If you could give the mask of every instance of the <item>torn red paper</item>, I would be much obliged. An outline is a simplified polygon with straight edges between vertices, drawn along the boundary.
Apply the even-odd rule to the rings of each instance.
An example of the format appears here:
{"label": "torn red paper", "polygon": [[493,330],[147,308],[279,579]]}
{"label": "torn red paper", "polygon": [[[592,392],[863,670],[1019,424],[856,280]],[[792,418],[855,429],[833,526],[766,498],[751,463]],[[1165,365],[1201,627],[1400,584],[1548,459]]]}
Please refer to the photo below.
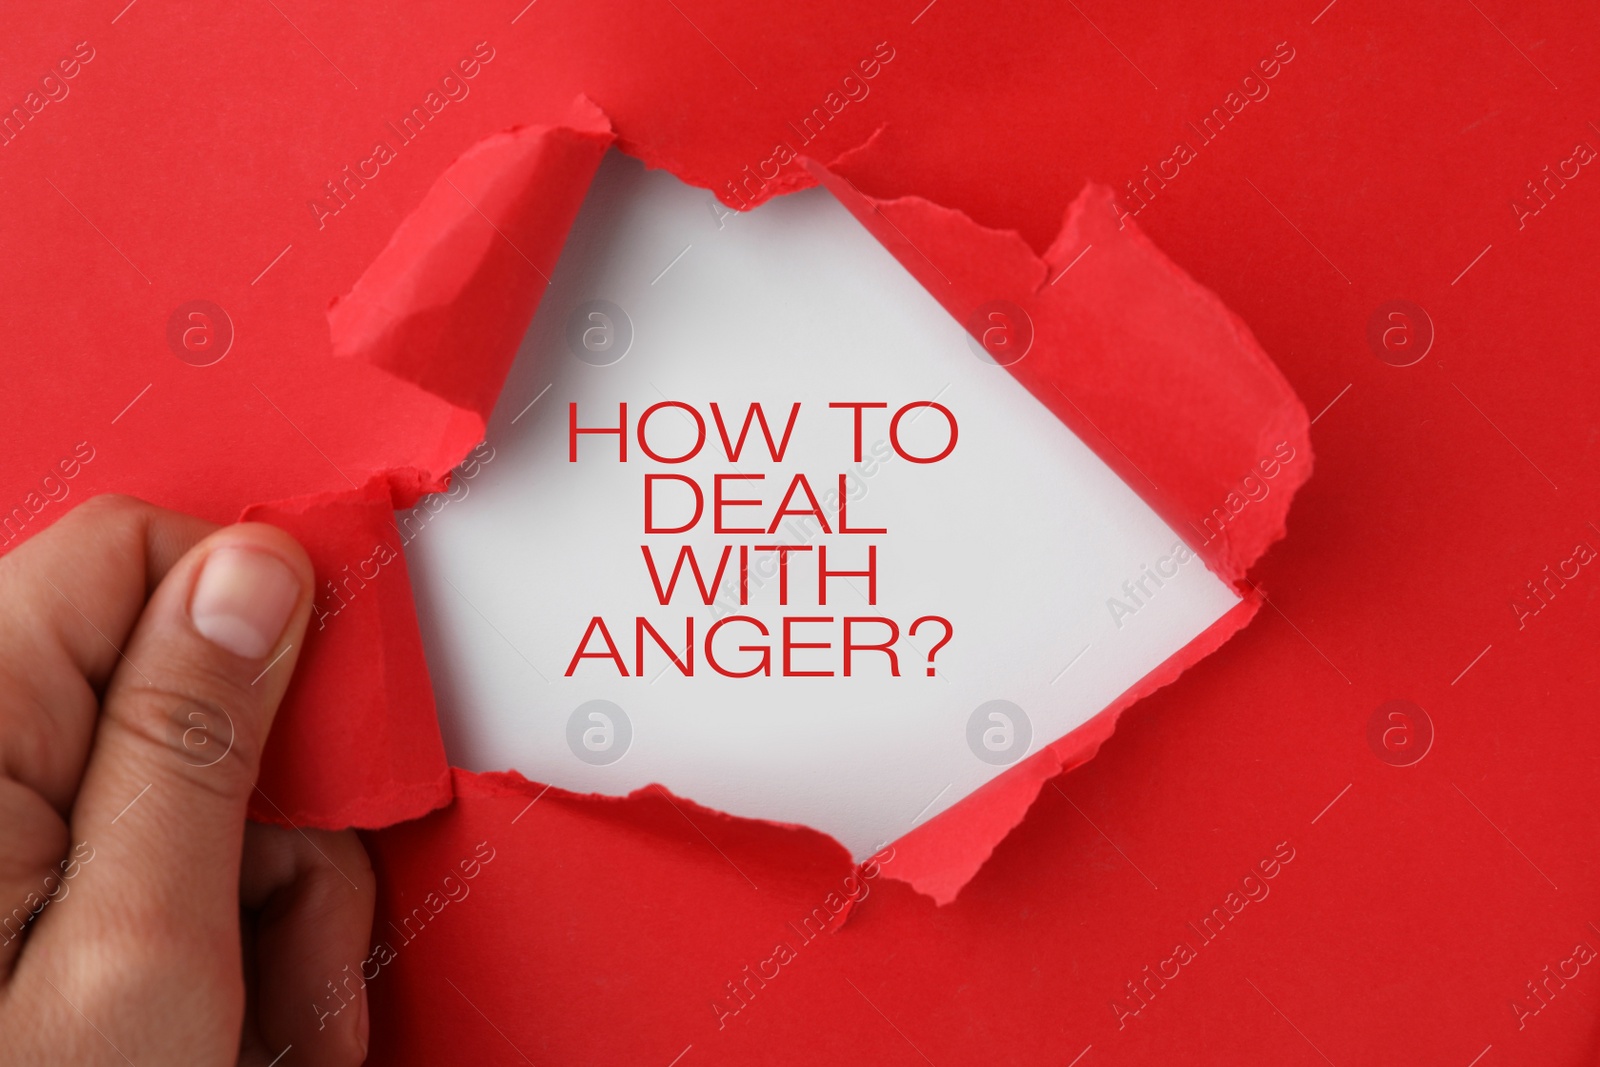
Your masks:
{"label": "torn red paper", "polygon": [[613,138],[607,119],[592,104],[580,99],[566,125],[513,128],[481,140],[445,171],[350,292],[332,302],[328,314],[334,354],[370,364],[448,404],[438,439],[412,441],[409,461],[354,489],[250,507],[241,518],[273,522],[296,534],[311,549],[319,583],[311,631],[267,749],[253,817],[319,826],[380,826],[414,817],[449,801],[449,780],[394,511],[414,505],[420,494],[443,489],[448,472],[482,436],[490,411],[598,162]]}
{"label": "torn red paper", "polygon": [[[1292,495],[1311,473],[1308,414],[1290,386],[1244,325],[1217,297],[1190,279],[1117,211],[1110,190],[1090,185],[1068,207],[1061,232],[1042,259],[1015,233],[986,230],[961,214],[916,197],[880,199],[867,196],[833,169],[811,162],[809,168],[959,322],[969,323],[981,304],[1004,299],[1023,309],[1034,326],[1032,349],[1008,369],[1178,531],[1217,575],[1240,591],[1244,601],[1097,716],[900,839],[893,875],[947,904],[1005,835],[1022,819],[1044,781],[1093,757],[1123,710],[1214,650],[1253,617],[1260,600],[1243,578],[1247,569],[1283,532]],[[1262,462],[1271,463],[1279,490],[1254,503],[1241,495],[1240,480],[1263,474]]]}
{"label": "torn red paper", "polygon": [[[1304,408],[1241,322],[1116,215],[1108,191],[1088,187],[1068,209],[1062,233],[1042,259],[1015,234],[983,229],[962,215],[917,198],[873,200],[824,166],[809,168],[955,317],[965,323],[982,303],[1002,299],[1024,309],[1036,332],[1032,350],[1010,370],[1186,538],[1216,574],[1238,587],[1247,567],[1282,530],[1290,498],[1311,471]],[[574,126],[514,129],[489,137],[459,157],[348,294],[331,305],[329,319],[336,353],[372,363],[452,404],[461,414],[459,437],[441,444],[424,476],[460,459],[481,432],[600,156],[613,138],[604,116],[585,100],[575,110]],[[942,903],[950,901],[1030,806],[1043,781],[1092,757],[1122,710],[1212,651],[1252,617],[1257,601],[1247,589],[1244,602],[1090,721],[902,839],[894,874]],[[1228,507],[1239,481],[1265,459],[1280,465],[1278,492],[1237,512]]]}

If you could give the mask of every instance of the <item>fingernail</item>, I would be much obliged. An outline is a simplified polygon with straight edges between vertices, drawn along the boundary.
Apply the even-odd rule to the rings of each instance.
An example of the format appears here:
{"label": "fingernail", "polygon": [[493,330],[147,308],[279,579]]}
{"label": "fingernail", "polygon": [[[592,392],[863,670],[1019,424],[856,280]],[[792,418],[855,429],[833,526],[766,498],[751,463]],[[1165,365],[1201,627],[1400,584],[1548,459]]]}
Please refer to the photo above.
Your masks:
{"label": "fingernail", "polygon": [[357,1033],[361,1054],[364,1060],[368,1053],[370,1030],[367,989],[364,985],[360,991],[359,998],[357,1024]]}
{"label": "fingernail", "polygon": [[211,642],[239,656],[256,659],[266,656],[278,641],[302,591],[299,579],[280,558],[267,552],[241,547],[218,547],[207,556],[191,597],[190,616],[197,631]]}

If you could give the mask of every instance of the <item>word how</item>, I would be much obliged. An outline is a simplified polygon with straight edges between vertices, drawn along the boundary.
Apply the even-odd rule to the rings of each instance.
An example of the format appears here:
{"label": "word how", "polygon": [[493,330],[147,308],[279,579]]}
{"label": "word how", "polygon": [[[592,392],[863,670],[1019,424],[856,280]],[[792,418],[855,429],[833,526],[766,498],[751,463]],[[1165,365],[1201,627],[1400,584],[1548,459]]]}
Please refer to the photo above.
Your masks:
{"label": "word how", "polygon": [[[1239,890],[1228,891],[1220,904],[1200,920],[1199,929],[1192,922],[1185,925],[1193,932],[1199,946],[1203,948],[1219,937],[1250,903],[1261,903],[1271,892],[1270,882],[1296,857],[1296,852],[1286,840],[1275,845],[1272,855],[1259,861],[1251,871],[1240,880]],[[1170,953],[1153,967],[1145,965],[1139,978],[1125,981],[1126,992],[1109,1002],[1119,1024],[1118,1030],[1125,1028],[1129,1019],[1137,1016],[1146,1009],[1168,982],[1175,980],[1189,964],[1198,959],[1198,952],[1188,940],[1179,940]]]}
{"label": "word how", "polygon": [[358,161],[353,167],[347,163],[334,178],[325,182],[326,195],[320,194],[306,202],[319,230],[325,229],[327,219],[340,213],[366,185],[380,175],[382,168],[398,157],[397,148],[409,144],[452,102],[463,102],[471,92],[468,82],[479,74],[482,68],[495,58],[496,51],[485,41],[475,45],[472,54],[458,61],[455,68],[440,77],[437,90],[430,89],[423,97],[421,104],[413,106],[399,121],[398,128],[392,121],[385,124],[396,140],[393,146],[385,139],[376,140],[369,156]]}
{"label": "word how", "polygon": [[1199,158],[1198,148],[1213,142],[1229,123],[1238,117],[1251,102],[1262,103],[1270,94],[1270,88],[1266,83],[1277,76],[1297,55],[1286,40],[1275,46],[1272,55],[1257,62],[1254,70],[1261,75],[1248,74],[1241,79],[1239,90],[1230,91],[1219,105],[1203,118],[1198,128],[1192,121],[1185,123],[1197,138],[1192,146],[1188,140],[1177,141],[1168,157],[1159,160],[1153,169],[1147,164],[1142,170],[1143,177],[1124,181],[1126,202],[1135,206],[1129,207],[1115,203],[1120,228],[1128,218],[1139,214],[1165,185],[1179,176],[1183,168]]}
{"label": "word how", "polygon": [[68,82],[80,73],[82,66],[92,61],[97,54],[89,42],[83,41],[74,46],[72,55],[58,60],[53,70],[48,71],[39,78],[39,89],[27,91],[19,104],[12,105],[0,117],[0,147],[8,147],[50,104],[63,102],[71,92]]}
{"label": "word how", "polygon": [[[638,448],[651,461],[667,464],[678,464],[694,460],[707,443],[707,422],[695,406],[679,401],[664,401],[650,406],[638,418],[635,433]],[[958,440],[958,429],[954,415],[944,406],[932,401],[914,401],[898,408],[889,423],[889,440],[897,455],[913,463],[934,463],[946,458],[953,450]],[[749,405],[736,441],[731,438],[719,404],[712,402],[709,406],[726,459],[730,462],[739,462],[753,423],[759,422],[769,458],[774,462],[782,462],[803,404],[796,402],[791,406],[781,439],[775,442],[763,405],[758,402]],[[949,433],[945,446],[935,454],[916,457],[905,449],[900,440],[900,422],[909,414],[925,408],[938,411],[948,423]],[[650,445],[647,430],[653,416],[670,409],[688,416],[695,428],[695,442],[679,455],[663,455]],[[578,462],[579,435],[613,435],[617,437],[618,462],[628,462],[628,404],[618,403],[618,423],[614,426],[579,427],[576,401],[569,405],[569,462]],[[888,408],[886,402],[832,402],[829,409],[848,409],[854,411],[854,461],[862,461],[864,411]]]}

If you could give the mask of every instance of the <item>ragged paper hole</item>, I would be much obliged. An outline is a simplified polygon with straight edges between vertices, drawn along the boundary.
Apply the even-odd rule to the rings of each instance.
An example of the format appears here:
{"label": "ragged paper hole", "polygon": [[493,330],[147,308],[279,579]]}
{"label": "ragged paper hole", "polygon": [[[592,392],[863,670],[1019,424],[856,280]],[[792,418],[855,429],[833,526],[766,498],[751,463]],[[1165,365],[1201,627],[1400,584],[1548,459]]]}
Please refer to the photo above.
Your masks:
{"label": "ragged paper hole", "polygon": [[623,794],[654,782],[729,814],[808,825],[836,837],[859,859],[930,818],[1096,714],[1239,602],[1148,505],[994,361],[977,357],[970,335],[822,188],[784,197],[741,215],[672,177],[614,153],[601,166],[479,447],[455,473],[451,488],[398,515],[451,763],[476,771],[508,769],[574,791]]}

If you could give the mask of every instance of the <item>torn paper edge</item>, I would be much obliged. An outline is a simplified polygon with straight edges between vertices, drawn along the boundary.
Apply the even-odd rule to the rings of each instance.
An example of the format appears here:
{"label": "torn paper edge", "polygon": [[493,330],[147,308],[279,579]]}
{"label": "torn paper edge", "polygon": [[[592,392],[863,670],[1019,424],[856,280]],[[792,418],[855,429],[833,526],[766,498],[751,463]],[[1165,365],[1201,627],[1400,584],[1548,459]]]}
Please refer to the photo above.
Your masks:
{"label": "torn paper edge", "polygon": [[[1068,208],[1061,233],[1043,257],[1035,254],[1015,232],[983,228],[961,213],[912,196],[883,200],[866,195],[828,165],[805,161],[812,180],[789,183],[796,189],[823,183],[959,322],[986,300],[1005,299],[1026,308],[1041,336],[1039,357],[1011,369],[1014,375],[1086,442],[1187,541],[1195,527],[1195,492],[1223,497],[1242,474],[1160,444],[1141,464],[1124,451],[1093,416],[1143,397],[1128,360],[1103,360],[1095,369],[1111,373],[1082,393],[1077,380],[1046,360],[1056,316],[1056,283],[1096,239],[1127,269],[1168,287],[1199,324],[1213,326],[1225,336],[1212,339],[1233,377],[1251,385],[1254,407],[1245,411],[1249,453],[1261,453],[1274,439],[1288,442],[1303,459],[1270,496],[1193,547],[1209,568],[1241,594],[1242,602],[1092,719],[897,841],[894,876],[942,904],[954,899],[1004,837],[1021,821],[1045,781],[1092,758],[1126,708],[1202,659],[1248,622],[1260,603],[1254,588],[1243,588],[1245,571],[1285,530],[1285,517],[1295,491],[1310,474],[1309,421],[1303,406],[1242,321],[1156,249],[1135,226],[1113,215],[1109,191],[1090,184]],[[446,458],[461,459],[481,433],[544,287],[523,285],[503,301],[507,322],[464,350],[450,324],[483,300],[486,287],[506,285],[506,254],[482,225],[493,215],[520,233],[531,227],[564,240],[602,154],[616,140],[602,112],[581,100],[572,125],[506,130],[477,143],[452,164],[353,289],[329,308],[336,353],[360,359],[433,394],[463,413],[463,437],[439,445]],[[1155,414],[1187,418],[1197,438],[1239,428],[1217,423],[1214,412],[1169,407]],[[423,466],[399,489],[410,492],[438,485],[446,471]],[[519,213],[518,183],[538,187],[545,214]],[[868,151],[879,130],[872,139],[833,162],[837,168]],[[561,248],[540,247],[545,279]],[[493,204],[476,203],[460,186],[492,196]],[[1188,490],[1186,495],[1163,491],[1162,482]],[[503,225],[490,223],[509,246]]]}

